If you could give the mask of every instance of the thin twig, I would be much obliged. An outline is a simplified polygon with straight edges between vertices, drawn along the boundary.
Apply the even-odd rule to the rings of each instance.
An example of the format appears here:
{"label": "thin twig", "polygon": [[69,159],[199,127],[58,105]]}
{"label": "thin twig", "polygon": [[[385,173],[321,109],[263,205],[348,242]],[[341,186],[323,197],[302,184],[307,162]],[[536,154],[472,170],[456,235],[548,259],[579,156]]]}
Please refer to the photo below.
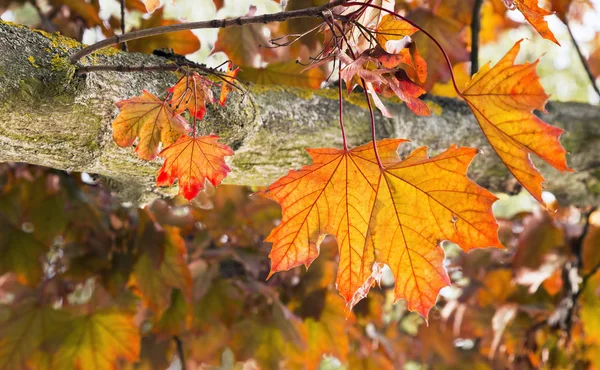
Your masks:
{"label": "thin twig", "polygon": [[181,340],[178,336],[173,336],[173,340],[175,341],[178,355],[181,365],[181,370],[186,370],[185,354],[184,351],[183,344]]}
{"label": "thin twig", "polygon": [[481,9],[483,4],[483,0],[475,0],[472,14],[471,29],[471,51],[470,55],[471,65],[471,75],[474,75],[479,69],[479,39],[481,27]]}
{"label": "thin twig", "polygon": [[137,66],[115,65],[105,65],[85,66],[78,69],[76,73],[77,75],[81,75],[94,72],[101,72],[105,71],[116,72],[140,72],[163,71],[173,71],[177,70],[181,68],[181,66],[174,64],[165,64],[163,65],[147,65],[149,66],[141,65]]}
{"label": "thin twig", "polygon": [[229,19],[218,19],[206,21],[183,23],[165,26],[150,28],[113,36],[89,46],[75,53],[69,57],[70,62],[73,64],[82,58],[96,51],[106,47],[128,41],[167,33],[185,30],[213,28],[225,28],[233,26],[240,26],[249,24],[281,22],[292,19],[301,18],[309,18],[320,17],[323,12],[341,4],[346,0],[336,0],[321,6],[301,9],[249,17],[241,17]]}
{"label": "thin twig", "polygon": [[377,5],[367,3],[351,2],[347,2],[343,5],[350,6],[365,6],[387,12],[389,14],[391,14],[415,27],[425,34],[428,38],[434,42],[437,47],[442,53],[444,57],[449,70],[454,88],[458,95],[462,97],[462,93],[458,87],[450,59],[448,55],[445,50],[436,38],[422,27],[398,13]]}
{"label": "thin twig", "polygon": [[[121,34],[125,34],[125,0],[120,0],[121,16],[120,20]],[[128,50],[126,42],[123,42],[122,45],[122,49],[123,51],[127,51]]]}
{"label": "thin twig", "polygon": [[596,83],[595,79],[587,62],[585,57],[584,57],[578,44],[573,34],[566,16],[562,18],[567,28],[569,35],[574,46],[576,50],[582,64],[587,74],[591,84],[593,88],[600,98],[600,89]]}

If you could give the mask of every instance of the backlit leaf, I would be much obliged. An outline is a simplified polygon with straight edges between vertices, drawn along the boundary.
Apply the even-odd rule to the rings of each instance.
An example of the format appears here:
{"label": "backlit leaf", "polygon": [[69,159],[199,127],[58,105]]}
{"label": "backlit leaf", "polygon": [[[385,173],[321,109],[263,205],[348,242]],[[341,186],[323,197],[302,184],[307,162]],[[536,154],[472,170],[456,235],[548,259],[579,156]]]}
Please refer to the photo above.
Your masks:
{"label": "backlit leaf", "polygon": [[513,64],[520,49],[520,41],[492,68],[488,62],[472,78],[462,95],[474,114],[480,126],[493,148],[513,175],[539,202],[543,203],[541,196],[543,178],[530,160],[530,153],[535,154],[560,171],[569,171],[566,161],[566,152],[558,140],[564,130],[547,124],[532,113],[533,109],[543,110],[548,97],[540,83],[536,70],[537,63]]}
{"label": "backlit leaf", "polygon": [[381,22],[378,26],[376,31],[378,36],[376,38],[379,44],[382,48],[386,49],[386,43],[391,40],[400,40],[406,36],[410,36],[419,30],[407,22],[400,19],[396,19],[394,15],[388,14],[383,17]]}
{"label": "backlit leaf", "polygon": [[70,333],[61,344],[60,349],[54,357],[52,369],[59,370],[117,370],[117,359],[124,359],[135,362],[139,357],[140,347],[140,336],[138,327],[134,323],[133,315],[112,309],[98,310],[92,314],[80,317],[73,321]]}
{"label": "backlit leaf", "polygon": [[526,19],[537,31],[542,37],[555,43],[560,46],[560,44],[557,40],[552,32],[549,28],[547,22],[544,18],[553,14],[553,13],[546,10],[538,6],[538,0],[514,0],[514,3],[518,10],[523,14]]}
{"label": "backlit leaf", "polygon": [[275,56],[275,50],[271,48],[265,47],[270,45],[268,40],[265,35],[266,26],[261,24],[251,24],[249,25],[223,28],[219,30],[218,37],[214,47],[211,53],[224,52],[232,63],[237,65],[258,68],[262,61],[271,61]]}
{"label": "backlit leaf", "polygon": [[6,321],[0,323],[0,370],[22,370],[29,369],[33,354],[47,341],[51,339],[55,340],[66,331],[69,320],[69,314],[64,311],[54,309],[50,307],[44,307],[37,304],[26,304],[13,309],[11,314]]}
{"label": "backlit leaf", "polygon": [[[150,53],[157,49],[166,48],[172,49],[174,53],[184,55],[193,53],[200,49],[200,41],[190,30],[172,32],[130,41],[127,42],[129,52],[130,51]],[[163,8],[158,8],[148,20],[142,19],[140,28],[142,29],[179,24],[182,22],[163,18]]]}
{"label": "backlit leaf", "polygon": [[304,71],[305,67],[293,61],[291,62],[273,63],[264,68],[260,68],[242,67],[239,76],[242,80],[263,85],[283,85],[315,89],[319,88],[326,77],[320,69],[316,68],[312,68]]}
{"label": "backlit leaf", "polygon": [[[444,18],[423,9],[417,9],[409,14],[408,18],[429,32],[432,36],[438,40],[448,55],[453,65],[469,60],[469,54],[465,40],[465,29],[464,25],[454,19]],[[443,55],[434,43],[421,32],[414,34],[413,38],[419,47],[419,53],[425,61],[427,66],[428,74],[426,84],[422,86],[428,91],[435,82],[444,82],[450,80],[450,74]]]}
{"label": "backlit leaf", "polygon": [[195,72],[179,80],[177,84],[167,90],[172,94],[169,104],[176,114],[182,114],[186,109],[199,120],[203,119],[206,112],[206,103],[214,103],[214,97],[211,89],[212,83]]}
{"label": "backlit leaf", "polygon": [[451,240],[467,251],[476,247],[501,246],[497,236],[497,225],[491,211],[491,205],[496,199],[493,195],[466,178],[466,170],[478,150],[453,147],[435,157],[429,158],[425,147],[419,148],[402,162],[395,153],[402,139],[378,141],[379,153],[386,168],[382,171],[376,163],[372,143],[346,151],[334,149],[307,149],[314,164],[291,172],[258,194],[277,201],[283,208],[282,221],[266,239],[274,244],[270,256],[272,262],[271,274],[300,265],[309,266],[318,255],[320,244],[326,233],[335,236],[338,242],[339,264],[336,282],[341,294],[351,306],[364,297],[377,277],[382,264],[388,264],[396,280],[395,298],[406,298],[410,310],[419,312],[424,318],[436,301],[439,290],[450,282],[442,263],[445,254],[440,246],[442,240]]}
{"label": "backlit leaf", "polygon": [[147,306],[151,307],[159,315],[169,306],[172,288],[176,288],[184,292],[189,297],[191,293],[191,276],[185,260],[185,243],[176,228],[166,227],[165,234],[164,257],[158,268],[154,264],[151,257],[147,254],[142,254],[134,266],[130,281],[130,285],[134,286],[136,291],[140,294]]}
{"label": "backlit leaf", "polygon": [[171,186],[178,178],[179,194],[189,200],[193,199],[205,187],[205,180],[209,180],[214,186],[218,186],[231,170],[225,162],[224,157],[234,155],[233,150],[227,146],[217,142],[218,137],[214,135],[193,138],[188,136],[182,136],[173,144],[162,151],[159,156],[166,159],[157,176],[157,186]]}
{"label": "backlit leaf", "polygon": [[115,104],[122,110],[112,124],[114,141],[121,147],[127,147],[132,145],[139,136],[139,141],[135,150],[141,159],[153,160],[159,152],[159,143],[166,147],[175,142],[181,135],[185,135],[189,130],[189,126],[185,119],[174,113],[168,104],[147,91],[143,91],[141,96],[121,101]]}
{"label": "backlit leaf", "polygon": [[225,106],[225,103],[228,95],[234,88],[235,81],[237,75],[239,71],[239,68],[232,69],[232,63],[229,63],[227,71],[222,84],[219,102],[221,106]]}

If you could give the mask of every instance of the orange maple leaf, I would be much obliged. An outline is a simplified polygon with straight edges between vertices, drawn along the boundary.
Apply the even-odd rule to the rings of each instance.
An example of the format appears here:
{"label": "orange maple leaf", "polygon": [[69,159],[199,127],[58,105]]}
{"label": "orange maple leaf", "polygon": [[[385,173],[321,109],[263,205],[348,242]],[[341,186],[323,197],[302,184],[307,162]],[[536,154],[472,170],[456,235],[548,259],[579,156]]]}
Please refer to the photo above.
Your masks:
{"label": "orange maple leaf", "polygon": [[571,171],[566,162],[566,150],[560,145],[559,137],[565,131],[544,122],[532,113],[533,109],[543,110],[548,97],[540,83],[536,68],[538,62],[515,65],[514,61],[520,49],[521,39],[492,69],[489,62],[483,66],[478,73],[473,76],[468,86],[461,95],[470,107],[492,147],[515,177],[537,200],[543,203],[541,196],[543,178],[530,160],[530,153],[534,153],[560,171]]}
{"label": "orange maple leaf", "polygon": [[406,298],[410,310],[419,312],[425,318],[436,301],[439,291],[450,282],[443,265],[444,252],[439,244],[445,239],[459,244],[464,250],[485,246],[501,247],[497,234],[497,225],[490,208],[496,197],[467,178],[466,171],[477,149],[452,147],[434,158],[428,158],[426,146],[419,148],[401,162],[396,153],[398,144],[406,141],[401,139],[387,139],[377,143],[379,154],[386,169],[379,169],[371,142],[348,151],[333,149],[307,149],[314,163],[297,171],[291,171],[260,194],[276,201],[283,207],[282,221],[265,240],[274,243],[270,255],[272,263],[271,274],[303,264],[308,267],[319,254],[319,246],[325,235],[330,234],[338,240],[339,264],[336,282],[338,289],[350,307],[364,297],[384,263],[389,266],[396,280],[395,298]]}
{"label": "orange maple leaf", "polygon": [[211,88],[212,83],[195,72],[182,79],[175,85],[168,89],[168,92],[172,93],[171,99],[169,102],[175,113],[179,114],[183,112],[187,109],[194,116],[200,120],[203,118],[206,112],[206,103],[213,103],[215,102]]}
{"label": "orange maple leaf", "polygon": [[139,142],[135,150],[141,159],[152,160],[157,156],[160,141],[166,147],[172,144],[182,135],[186,134],[189,130],[189,126],[186,120],[173,112],[166,103],[147,91],[143,91],[141,96],[117,102],[117,106],[121,111],[112,124],[114,141],[121,147],[129,147],[139,136]]}
{"label": "orange maple leaf", "polygon": [[229,63],[227,71],[223,81],[221,90],[219,102],[221,106],[225,106],[225,104],[228,94],[232,91],[234,87],[235,80],[240,68],[232,69],[232,63]]}
{"label": "orange maple leaf", "polygon": [[555,43],[560,46],[560,44],[550,29],[547,22],[543,17],[555,14],[538,6],[538,0],[514,0],[513,4],[523,14],[526,19],[536,30],[542,37]]}
{"label": "orange maple leaf", "polygon": [[182,136],[173,144],[162,151],[159,156],[165,158],[163,165],[157,175],[157,186],[171,186],[178,177],[179,194],[191,201],[204,187],[206,178],[215,186],[219,185],[231,170],[225,162],[224,157],[234,155],[233,150],[227,146],[217,142],[218,137],[214,135],[196,137]]}

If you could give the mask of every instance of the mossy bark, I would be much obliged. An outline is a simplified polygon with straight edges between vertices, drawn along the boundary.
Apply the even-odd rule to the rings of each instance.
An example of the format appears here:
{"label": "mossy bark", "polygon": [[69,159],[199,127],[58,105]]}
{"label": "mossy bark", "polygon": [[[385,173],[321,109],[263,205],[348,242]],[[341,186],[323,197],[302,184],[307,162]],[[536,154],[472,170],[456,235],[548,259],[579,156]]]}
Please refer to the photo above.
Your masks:
{"label": "mossy bark", "polygon": [[[159,160],[148,162],[139,160],[131,149],[118,148],[112,140],[110,124],[118,112],[113,103],[139,94],[144,89],[160,95],[178,78],[171,72],[130,73],[102,72],[79,77],[75,73],[76,67],[69,64],[67,56],[82,46],[72,40],[56,35],[51,35],[0,21],[0,160],[31,163],[61,169],[94,173],[110,179],[118,186],[123,198],[137,202],[143,201],[166,191],[154,187],[154,175],[160,164]],[[337,95],[326,91],[313,92],[300,89],[277,87],[253,87],[245,97],[233,93],[226,107],[211,106],[202,125],[205,133],[216,133],[237,152],[229,162],[232,172],[225,182],[230,184],[267,185],[290,170],[310,162],[304,147],[341,147],[337,113]],[[401,147],[401,155],[418,146],[427,145],[433,155],[453,144],[482,148],[483,153],[476,158],[470,169],[470,176],[481,185],[495,191],[515,191],[516,183],[489,146],[465,104],[453,99],[430,98],[431,102],[440,106],[443,113],[429,117],[417,117],[399,103],[387,103],[395,118],[389,120],[377,115],[378,136],[409,138],[412,142]],[[561,140],[569,152],[569,165],[578,172],[566,174],[558,172],[535,160],[547,180],[546,188],[564,201],[574,204],[598,204],[600,197],[600,107],[571,103],[550,103],[543,119],[568,131]],[[371,140],[368,113],[360,96],[354,96],[345,107],[346,128],[351,146]],[[85,58],[83,64],[145,65],[164,64],[165,60],[155,56],[120,52],[110,49]]]}

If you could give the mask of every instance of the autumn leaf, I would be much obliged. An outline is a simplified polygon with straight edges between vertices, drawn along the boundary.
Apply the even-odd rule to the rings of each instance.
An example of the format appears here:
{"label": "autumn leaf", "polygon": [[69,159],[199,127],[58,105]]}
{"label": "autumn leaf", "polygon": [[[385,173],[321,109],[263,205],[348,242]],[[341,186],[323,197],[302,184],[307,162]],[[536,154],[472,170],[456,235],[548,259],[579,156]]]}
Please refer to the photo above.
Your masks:
{"label": "autumn leaf", "polygon": [[236,65],[258,68],[261,61],[272,61],[276,56],[275,49],[264,47],[270,45],[264,33],[266,26],[261,24],[251,24],[243,26],[222,28],[219,31],[217,40],[211,54],[218,52],[224,52],[232,63]]}
{"label": "autumn leaf", "polygon": [[330,293],[324,292],[325,295],[318,295],[319,301],[323,301],[324,307],[318,318],[308,317],[301,323],[299,331],[307,348],[300,349],[292,345],[286,348],[286,352],[287,364],[290,369],[305,369],[309,370],[318,369],[323,357],[327,355],[333,356],[341,362],[345,362],[347,357],[349,345],[349,340],[347,332],[347,328],[354,322],[353,318],[349,320],[346,317],[344,304],[343,300],[332,292]]}
{"label": "autumn leaf", "polygon": [[[272,37],[272,39],[283,38],[281,42],[295,40],[293,43],[286,47],[286,54],[289,54],[287,59],[292,59],[309,52],[315,51],[323,42],[324,37],[322,33],[315,30],[322,21],[321,19],[301,18],[290,19],[285,22],[281,23],[279,27]],[[308,7],[322,6],[328,2],[328,0],[288,0],[285,10],[290,11],[304,9]],[[296,35],[304,35],[296,41]],[[314,30],[307,34],[310,30]]]}
{"label": "autumn leaf", "polygon": [[221,9],[224,5],[224,0],[213,0],[213,2],[215,6],[216,10],[217,10]]}
{"label": "autumn leaf", "polygon": [[214,97],[211,89],[212,83],[194,71],[193,73],[179,80],[177,84],[168,89],[168,92],[172,94],[169,104],[176,114],[182,114],[186,109],[199,120],[203,119],[206,112],[206,103],[214,103]]}
{"label": "autumn leaf", "polygon": [[97,26],[102,26],[102,21],[98,13],[98,9],[91,3],[85,1],[75,0],[51,0],[50,3],[55,6],[65,5],[69,7],[71,11],[77,14],[87,22],[90,27]]}
{"label": "autumn leaf", "polygon": [[143,91],[141,96],[121,101],[115,104],[122,110],[112,124],[114,141],[121,147],[130,147],[139,136],[139,142],[135,150],[141,159],[152,160],[158,155],[160,141],[165,148],[175,142],[181,135],[185,135],[189,130],[189,126],[185,119],[174,113],[168,104],[147,91]]}
{"label": "autumn leaf", "polygon": [[336,285],[350,307],[366,295],[382,264],[388,264],[396,280],[395,298],[406,298],[410,310],[419,312],[425,318],[436,301],[439,290],[450,283],[443,265],[444,253],[439,243],[444,240],[454,241],[467,251],[476,247],[501,246],[497,236],[497,225],[491,211],[491,205],[497,198],[465,177],[466,169],[478,150],[453,147],[435,157],[429,158],[425,147],[417,149],[402,162],[397,156],[396,149],[403,139],[379,141],[377,147],[386,170],[380,170],[371,143],[347,151],[332,149],[308,149],[313,164],[291,172],[258,194],[277,201],[283,208],[282,221],[265,240],[274,243],[270,255],[272,263],[271,274],[304,264],[307,268],[319,254],[319,246],[325,234],[334,235],[338,242],[339,264]]}
{"label": "autumn leaf", "polygon": [[291,62],[273,63],[264,68],[260,68],[242,67],[239,76],[242,80],[262,85],[282,85],[318,89],[326,77],[320,69],[316,68],[312,68],[305,71],[305,67],[293,61]]}
{"label": "autumn leaf", "polygon": [[[453,19],[444,18],[423,9],[418,9],[409,13],[408,18],[429,32],[441,45],[448,55],[453,65],[470,60],[465,39],[465,29],[464,25]],[[413,39],[419,47],[419,53],[425,61],[427,66],[428,74],[426,82],[423,86],[427,91],[437,82],[444,82],[450,80],[450,74],[443,55],[433,42],[421,32],[414,34]]]}
{"label": "autumn leaf", "polygon": [[[182,55],[190,54],[195,52],[200,49],[200,40],[189,30],[172,32],[130,41],[127,42],[129,51],[151,53],[156,49],[169,48],[175,53]],[[158,8],[148,20],[142,19],[140,29],[144,29],[156,27],[180,24],[182,22],[163,18],[163,12],[164,8]],[[151,3],[156,1],[150,0]],[[146,5],[148,8],[148,1]]]}
{"label": "autumn leaf", "polygon": [[538,62],[514,65],[514,61],[520,49],[520,40],[492,69],[488,62],[472,78],[468,86],[461,95],[470,107],[492,147],[510,171],[517,179],[539,202],[543,204],[541,196],[543,178],[530,160],[530,153],[535,154],[560,171],[570,171],[565,158],[566,152],[558,140],[564,130],[547,124],[532,113],[533,109],[543,110],[548,97],[540,83],[536,68]]}
{"label": "autumn leaf", "polygon": [[164,257],[158,268],[154,264],[151,257],[145,253],[140,256],[134,267],[130,280],[129,285],[135,287],[135,291],[142,297],[146,305],[152,309],[159,315],[168,307],[170,302],[172,289],[176,288],[185,293],[184,296],[188,298],[191,294],[191,276],[185,258],[186,250],[184,241],[181,237],[177,229],[170,227],[165,227]]}
{"label": "autumn leaf", "polygon": [[544,17],[554,14],[538,6],[538,0],[507,0],[512,2],[517,9],[523,14],[526,19],[536,30],[542,37],[555,43],[560,46],[560,44],[548,26],[548,24]]}
{"label": "autumn leaf", "polygon": [[223,78],[225,79],[222,84],[219,102],[221,106],[225,106],[225,104],[228,94],[233,90],[237,75],[239,71],[239,68],[232,69],[232,63],[229,63],[226,74]]}
{"label": "autumn leaf", "polygon": [[179,290],[173,290],[171,293],[171,299],[170,306],[167,308],[153,327],[153,331],[163,338],[163,336],[170,337],[180,334],[184,330],[188,329],[191,322],[191,312],[188,306],[186,296]]}
{"label": "autumn leaf", "polygon": [[70,315],[65,311],[41,306],[35,303],[26,303],[12,309],[10,315],[7,319],[0,323],[0,370],[22,370],[29,369],[31,364],[32,356],[35,352],[41,350],[41,346],[50,340],[55,340],[67,331]]}
{"label": "autumn leaf", "polygon": [[143,0],[146,10],[148,13],[152,13],[153,12],[157,9],[162,6],[161,0]]}
{"label": "autumn leaf", "polygon": [[114,309],[104,309],[75,319],[71,324],[71,331],[62,343],[59,350],[53,358],[53,370],[117,370],[117,359],[125,359],[132,362],[138,360],[140,349],[140,336],[138,327],[134,323],[133,315]]}
{"label": "autumn leaf", "polygon": [[234,155],[233,150],[227,146],[217,142],[218,137],[214,135],[193,138],[188,136],[182,136],[173,144],[162,151],[159,156],[166,159],[157,176],[157,186],[172,186],[176,178],[178,178],[179,194],[190,200],[194,198],[204,188],[204,184],[207,179],[215,186],[219,185],[230,171],[230,169],[225,162],[224,157]]}
{"label": "autumn leaf", "polygon": [[376,33],[377,34],[376,39],[380,46],[390,53],[388,42],[393,42],[414,34],[418,29],[402,19],[397,19],[393,14],[388,14],[383,17],[377,28]]}

